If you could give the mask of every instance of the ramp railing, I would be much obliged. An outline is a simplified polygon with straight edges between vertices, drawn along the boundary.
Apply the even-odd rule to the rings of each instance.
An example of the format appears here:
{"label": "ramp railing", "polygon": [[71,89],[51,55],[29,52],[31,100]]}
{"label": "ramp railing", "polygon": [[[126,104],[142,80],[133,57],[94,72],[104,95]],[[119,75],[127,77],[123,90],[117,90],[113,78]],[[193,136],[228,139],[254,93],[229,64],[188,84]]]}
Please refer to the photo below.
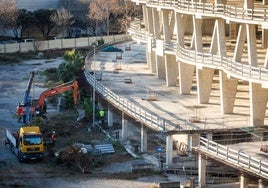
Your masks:
{"label": "ramp railing", "polygon": [[223,145],[221,145],[211,140],[201,137],[200,136],[200,141],[198,149],[199,151],[208,155],[216,160],[225,161],[223,162],[227,163],[232,166],[240,169],[247,172],[258,176],[267,180],[268,180],[268,163],[250,156],[242,152],[238,151],[235,150]]}

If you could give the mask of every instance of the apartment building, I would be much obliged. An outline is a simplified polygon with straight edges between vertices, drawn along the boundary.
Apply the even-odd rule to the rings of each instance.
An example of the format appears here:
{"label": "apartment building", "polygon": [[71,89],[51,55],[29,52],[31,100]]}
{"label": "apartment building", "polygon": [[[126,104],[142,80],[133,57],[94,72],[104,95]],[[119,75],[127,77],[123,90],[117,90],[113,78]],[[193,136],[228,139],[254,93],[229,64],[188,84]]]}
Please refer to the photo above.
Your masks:
{"label": "apartment building", "polygon": [[32,11],[44,8],[46,9],[53,8],[58,8],[59,4],[59,0],[34,0],[36,1],[28,0],[16,0],[17,5],[19,9],[26,9],[30,11]]}

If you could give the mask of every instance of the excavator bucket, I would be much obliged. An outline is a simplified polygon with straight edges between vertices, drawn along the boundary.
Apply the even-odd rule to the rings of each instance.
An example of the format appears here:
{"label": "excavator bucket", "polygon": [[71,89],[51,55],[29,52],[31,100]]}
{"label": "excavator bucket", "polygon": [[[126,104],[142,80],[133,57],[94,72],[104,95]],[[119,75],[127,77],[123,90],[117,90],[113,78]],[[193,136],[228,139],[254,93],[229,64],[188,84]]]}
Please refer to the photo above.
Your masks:
{"label": "excavator bucket", "polygon": [[81,108],[79,109],[77,109],[78,117],[77,116],[77,121],[81,121],[82,120],[85,118],[85,110]]}

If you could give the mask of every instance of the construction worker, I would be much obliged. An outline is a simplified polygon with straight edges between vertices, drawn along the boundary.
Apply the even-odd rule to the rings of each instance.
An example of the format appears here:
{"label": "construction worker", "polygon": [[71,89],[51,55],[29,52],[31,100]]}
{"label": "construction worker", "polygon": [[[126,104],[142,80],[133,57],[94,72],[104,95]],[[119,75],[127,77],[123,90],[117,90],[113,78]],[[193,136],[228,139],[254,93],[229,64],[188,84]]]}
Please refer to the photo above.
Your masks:
{"label": "construction worker", "polygon": [[52,146],[55,146],[56,136],[56,134],[54,130],[51,135],[51,140]]}
{"label": "construction worker", "polygon": [[101,122],[102,126],[104,122],[105,112],[102,107],[100,111],[99,110],[99,115]]}

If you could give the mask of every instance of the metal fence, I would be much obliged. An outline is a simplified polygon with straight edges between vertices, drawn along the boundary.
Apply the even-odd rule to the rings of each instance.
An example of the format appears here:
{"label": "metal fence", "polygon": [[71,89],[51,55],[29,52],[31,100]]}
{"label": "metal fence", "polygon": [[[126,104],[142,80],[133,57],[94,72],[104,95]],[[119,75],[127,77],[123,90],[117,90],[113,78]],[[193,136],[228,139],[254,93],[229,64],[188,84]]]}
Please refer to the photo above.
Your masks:
{"label": "metal fence", "polygon": [[232,149],[228,147],[217,143],[208,139],[201,137],[200,138],[200,144],[198,148],[201,152],[204,152],[210,155],[216,159],[218,159],[222,160],[231,165],[244,170],[250,173],[252,173],[261,177],[267,180],[268,180],[268,163],[255,158],[248,155],[242,152],[237,151]]}

